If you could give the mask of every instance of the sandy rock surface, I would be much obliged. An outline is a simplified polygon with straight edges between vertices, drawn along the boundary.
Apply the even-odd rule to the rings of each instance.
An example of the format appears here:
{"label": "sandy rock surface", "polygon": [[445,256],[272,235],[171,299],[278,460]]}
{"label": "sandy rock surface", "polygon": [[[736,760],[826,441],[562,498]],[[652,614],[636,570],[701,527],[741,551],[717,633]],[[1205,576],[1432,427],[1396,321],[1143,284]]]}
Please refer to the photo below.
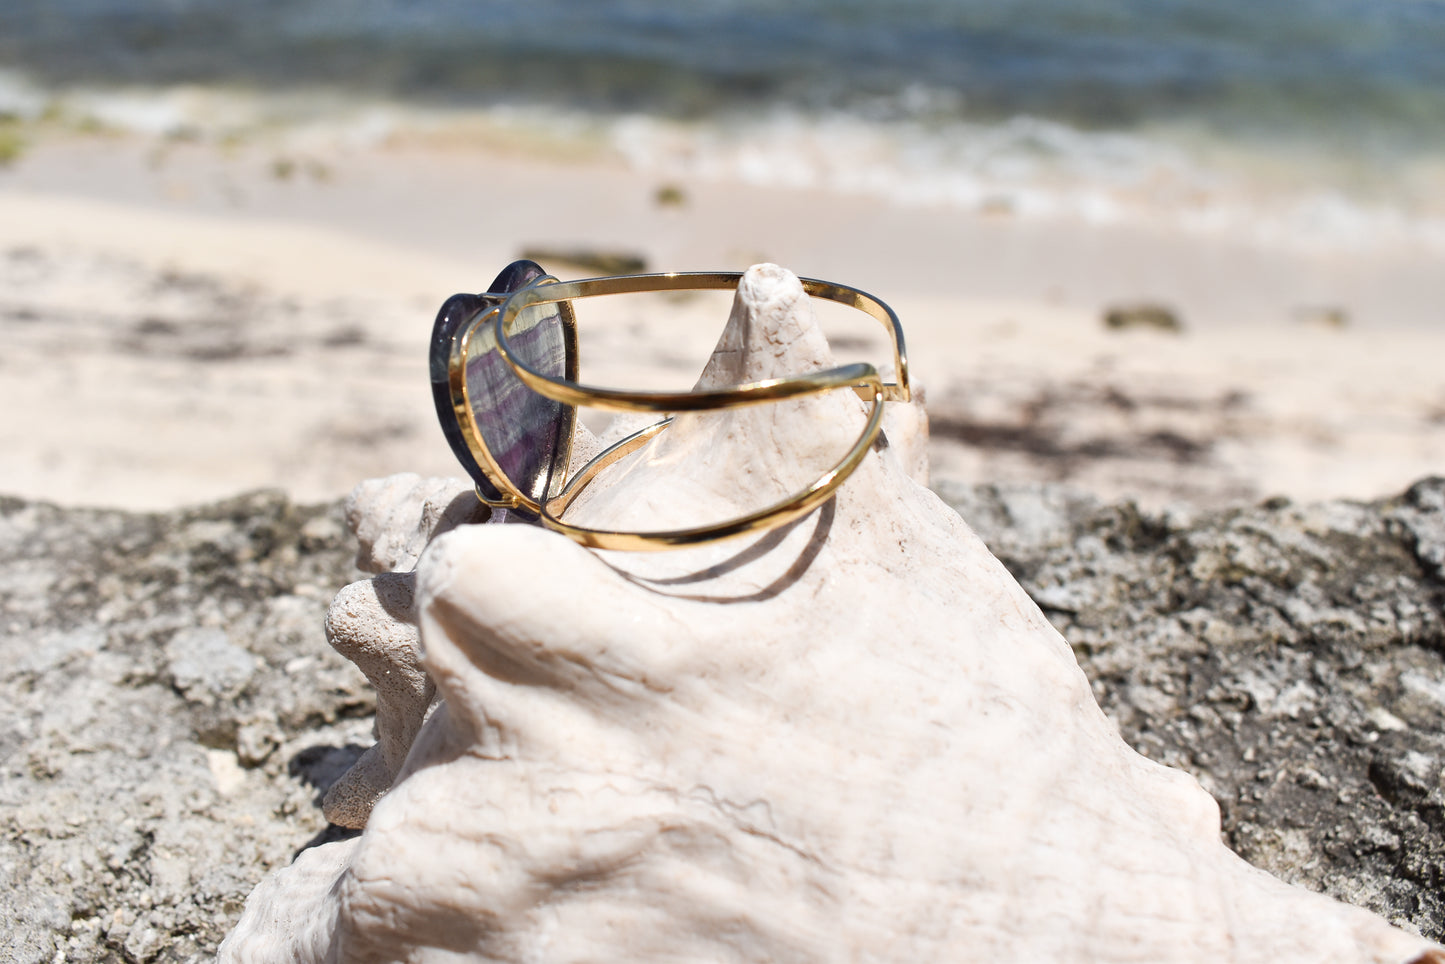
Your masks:
{"label": "sandy rock surface", "polygon": [[0,642],[0,743],[4,756],[0,808],[0,959],[13,962],[208,960],[262,872],[289,862],[299,847],[335,836],[318,809],[319,793],[352,764],[367,743],[375,698],[358,671],[326,645],[321,624],[332,596],[351,575],[354,550],[337,506],[298,507],[277,494],[260,493],[208,506],[158,515],[78,510],[0,498],[0,597],[5,610]]}
{"label": "sandy rock surface", "polygon": [[[321,625],[332,594],[358,576],[340,505],[300,508],[275,495],[260,495],[157,515],[55,508],[11,499],[0,502],[0,594],[6,610],[0,653],[12,670],[0,685],[4,779],[0,786],[0,956],[8,960],[208,960],[258,881],[310,843],[339,836],[320,815],[320,793],[369,746],[373,699],[361,676],[326,646]],[[1045,486],[954,488],[944,491],[1072,641],[1099,700],[1130,744],[1199,778],[1222,804],[1226,843],[1272,873],[1372,909],[1438,940],[1445,936],[1437,883],[1445,869],[1440,779],[1445,760],[1445,713],[1440,700],[1445,589],[1440,570],[1440,482],[1426,482],[1400,498],[1367,505],[1341,502],[1180,514],[1148,513]],[[254,663],[237,696],[223,701],[209,688],[238,686],[237,676],[195,679],[186,655],[213,648]],[[1213,627],[1207,648],[1180,627]]]}
{"label": "sandy rock surface", "polygon": [[1226,840],[1242,856],[1275,874],[1372,909],[1438,938],[1445,930],[1445,903],[1439,885],[1445,861],[1445,481],[1434,477],[1382,503],[1269,504],[1214,512],[1146,512],[1047,487],[945,487],[943,495],[965,515],[1070,641],[1102,706],[1133,745],[1151,758],[1195,773],[1221,804]]}

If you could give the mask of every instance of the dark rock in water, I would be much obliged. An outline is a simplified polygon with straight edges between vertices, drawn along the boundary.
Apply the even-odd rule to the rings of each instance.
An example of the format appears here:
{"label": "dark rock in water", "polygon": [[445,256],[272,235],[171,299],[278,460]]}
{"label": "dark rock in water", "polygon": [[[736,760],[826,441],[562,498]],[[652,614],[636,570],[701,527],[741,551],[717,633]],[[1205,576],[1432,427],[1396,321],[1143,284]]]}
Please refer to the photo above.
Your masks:
{"label": "dark rock in water", "polygon": [[1350,314],[1348,310],[1338,305],[1318,305],[1298,307],[1294,312],[1295,318],[1301,323],[1327,329],[1342,330],[1350,325]]}
{"label": "dark rock in water", "polygon": [[1104,708],[1126,739],[1146,756],[1193,773],[1220,802],[1227,843],[1252,863],[1288,880],[1365,907],[1437,940],[1445,936],[1445,546],[1445,479],[1428,479],[1397,498],[1367,505],[1343,501],[1299,506],[1278,499],[1257,508],[1148,514],[1127,503],[1111,506],[1049,487],[943,487],[943,491],[1069,639]]}
{"label": "dark rock in water", "polygon": [[520,254],[520,258],[537,262],[556,275],[564,266],[601,276],[640,273],[648,270],[645,257],[633,252],[587,248],[563,248],[529,247]]}
{"label": "dark rock in water", "polygon": [[[0,708],[0,960],[208,960],[258,880],[304,847],[339,836],[320,815],[319,798],[370,741],[373,696],[361,675],[326,646],[321,621],[333,593],[358,576],[339,505],[302,508],[271,492],[158,515],[72,509],[0,498]],[[1444,935],[1445,821],[1440,769],[1445,754],[1445,481],[1431,479],[1388,501],[1150,514],[1049,487],[941,487],[1070,639],[1106,710],[1141,752],[1196,774],[1222,803],[1227,840],[1248,859],[1280,876],[1373,909],[1437,939]]]}
{"label": "dark rock in water", "polygon": [[658,187],[654,193],[654,201],[660,207],[682,207],[688,203],[688,195],[682,186],[674,183],[667,183]]}
{"label": "dark rock in water", "polygon": [[1167,306],[1148,303],[1114,306],[1107,309],[1104,315],[1104,322],[1107,328],[1115,330],[1134,329],[1150,329],[1176,333],[1183,332],[1183,324],[1175,311]]}

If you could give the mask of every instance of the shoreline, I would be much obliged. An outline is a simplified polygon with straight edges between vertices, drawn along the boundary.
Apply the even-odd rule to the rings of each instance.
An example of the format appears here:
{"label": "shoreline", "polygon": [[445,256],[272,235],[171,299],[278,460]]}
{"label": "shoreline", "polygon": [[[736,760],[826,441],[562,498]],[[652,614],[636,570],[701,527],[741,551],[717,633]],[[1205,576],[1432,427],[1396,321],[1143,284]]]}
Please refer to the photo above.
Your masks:
{"label": "shoreline", "polygon": [[[1325,254],[1155,226],[1091,224],[885,203],[879,199],[713,181],[674,183],[605,158],[540,157],[509,148],[315,145],[304,152],[260,143],[230,147],[124,136],[67,136],[42,139],[0,175],[0,325],[10,346],[0,370],[0,444],[6,492],[63,503],[158,509],[278,485],[300,500],[331,499],[364,478],[399,471],[457,475],[434,421],[425,370],[425,342],[436,307],[455,290],[474,290],[525,249],[582,249],[642,256],[648,270],[737,269],[762,260],[870,290],[899,310],[933,422],[934,481],[1060,481],[1105,497],[1214,505],[1268,496],[1378,498],[1445,468],[1445,385],[1431,360],[1445,357],[1445,281],[1428,251],[1407,246]],[[1111,331],[1101,321],[1109,307],[1137,303],[1169,307],[1184,329]],[[631,357],[601,359],[621,373]],[[659,200],[671,185],[681,203]]]}
{"label": "shoreline", "polygon": [[[759,185],[732,177],[692,177],[640,168],[602,149],[530,142],[491,144],[483,132],[362,146],[318,137],[273,137],[237,144],[117,134],[64,134],[42,138],[0,174],[0,192],[67,196],[246,224],[300,223],[402,248],[431,260],[506,263],[519,249],[534,246],[614,248],[644,256],[650,270],[738,269],[766,258],[805,274],[913,295],[1006,299],[1024,297],[1094,305],[1123,298],[1160,300],[1200,327],[1282,323],[1314,311],[1344,307],[1350,323],[1373,328],[1432,327],[1441,322],[1440,250],[1423,240],[1361,240],[1355,246],[1276,236],[1263,229],[1189,226],[1163,205],[1157,217],[1132,218],[1022,215],[1003,208],[893,202],[865,193]],[[676,192],[676,203],[658,200],[666,192]]]}

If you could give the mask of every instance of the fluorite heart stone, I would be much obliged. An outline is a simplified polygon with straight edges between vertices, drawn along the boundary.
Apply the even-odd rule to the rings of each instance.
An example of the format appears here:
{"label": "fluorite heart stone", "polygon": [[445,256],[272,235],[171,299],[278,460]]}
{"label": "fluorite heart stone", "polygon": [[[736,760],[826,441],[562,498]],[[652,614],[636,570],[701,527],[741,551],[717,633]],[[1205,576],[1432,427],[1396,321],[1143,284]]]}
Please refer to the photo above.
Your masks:
{"label": "fluorite heart stone", "polygon": [[[546,274],[535,262],[519,261],[507,266],[484,295],[455,295],[442,306],[433,330],[430,373],[439,419],[454,453],[487,498],[500,498],[503,492],[484,466],[486,460],[471,450],[452,407],[449,380],[450,358],[454,341],[472,328],[464,360],[466,388],[477,433],[488,454],[512,486],[537,502],[545,500],[564,475],[576,410],[531,391],[518,379],[497,348],[489,309],[501,304],[507,295]],[[542,305],[523,312],[507,332],[512,352],[532,369],[565,378],[576,340],[556,305]]]}

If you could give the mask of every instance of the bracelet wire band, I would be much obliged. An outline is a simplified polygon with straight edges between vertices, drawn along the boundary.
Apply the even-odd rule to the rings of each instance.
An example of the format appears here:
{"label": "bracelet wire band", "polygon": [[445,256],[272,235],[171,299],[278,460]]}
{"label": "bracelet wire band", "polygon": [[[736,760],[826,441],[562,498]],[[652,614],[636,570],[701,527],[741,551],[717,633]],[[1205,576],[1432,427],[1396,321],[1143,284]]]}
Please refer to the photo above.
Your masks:
{"label": "bracelet wire band", "polygon": [[[802,517],[828,499],[866,456],[881,432],[883,402],[911,400],[904,338],[898,317],[884,302],[859,290],[814,279],[800,279],[806,294],[861,310],[882,324],[892,343],[896,381],[885,382],[873,364],[855,363],[800,375],[755,381],[726,388],[684,392],[630,391],[579,384],[574,301],[610,294],[688,290],[723,290],[737,288],[741,272],[682,272],[661,274],[615,276],[563,282],[549,276],[540,276],[509,296],[492,296],[453,336],[447,364],[450,406],[463,439],[484,475],[501,495],[494,499],[478,485],[478,497],[490,505],[526,515],[584,545],[600,549],[653,550],[692,545],[768,530]],[[714,411],[822,394],[847,388],[872,405],[860,436],[839,461],[798,492],[768,506],[724,522],[684,529],[631,532],[577,526],[561,517],[598,474],[669,428],[672,413]],[[568,465],[577,406],[625,412],[661,413],[669,416],[613,444],[568,478],[549,476],[538,498],[522,491],[503,470],[483,439],[466,374],[471,339],[486,330],[497,352],[527,389],[560,404],[565,426],[555,464]],[[528,364],[507,337],[522,311],[555,305],[567,348],[563,377],[549,375]]]}

